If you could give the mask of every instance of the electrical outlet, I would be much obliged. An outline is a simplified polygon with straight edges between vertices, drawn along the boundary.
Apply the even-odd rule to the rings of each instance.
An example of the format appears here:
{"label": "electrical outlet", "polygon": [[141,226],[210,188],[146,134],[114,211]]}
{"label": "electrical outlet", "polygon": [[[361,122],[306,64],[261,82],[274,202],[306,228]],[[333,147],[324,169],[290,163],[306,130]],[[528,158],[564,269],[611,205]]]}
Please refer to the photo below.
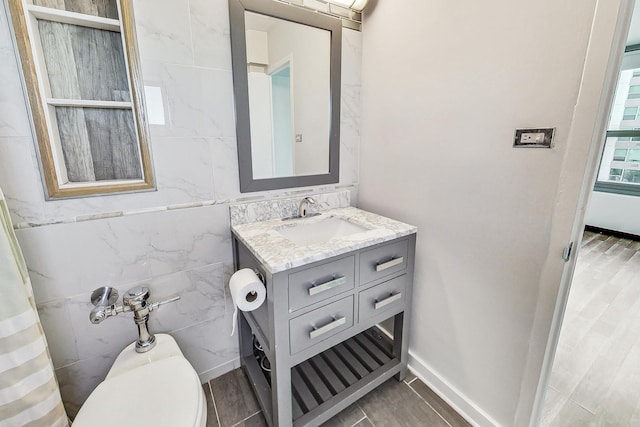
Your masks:
{"label": "electrical outlet", "polygon": [[545,134],[541,132],[535,133],[531,133],[527,132],[529,133],[522,133],[520,141],[524,144],[541,144],[543,143],[545,138]]}
{"label": "electrical outlet", "polygon": [[555,128],[548,128],[544,129],[516,129],[513,147],[523,147],[546,148],[551,148],[553,145],[553,139]]}

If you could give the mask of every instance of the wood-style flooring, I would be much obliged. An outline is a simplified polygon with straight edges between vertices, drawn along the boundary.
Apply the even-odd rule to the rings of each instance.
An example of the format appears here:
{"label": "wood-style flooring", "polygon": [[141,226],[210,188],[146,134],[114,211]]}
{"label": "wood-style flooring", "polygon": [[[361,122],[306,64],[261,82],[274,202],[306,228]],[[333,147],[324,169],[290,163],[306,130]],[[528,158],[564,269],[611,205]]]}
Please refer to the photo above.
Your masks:
{"label": "wood-style flooring", "polygon": [[[415,426],[444,427],[466,427],[470,425],[421,381],[410,374],[405,381],[399,382],[394,379],[388,381],[325,423],[322,427],[411,427]],[[207,399],[208,411],[207,427],[266,427],[267,425],[247,378],[241,369],[236,369],[203,385]]]}
{"label": "wood-style flooring", "polygon": [[578,258],[548,390],[541,425],[557,427],[574,426],[640,426],[640,241],[586,231]]}

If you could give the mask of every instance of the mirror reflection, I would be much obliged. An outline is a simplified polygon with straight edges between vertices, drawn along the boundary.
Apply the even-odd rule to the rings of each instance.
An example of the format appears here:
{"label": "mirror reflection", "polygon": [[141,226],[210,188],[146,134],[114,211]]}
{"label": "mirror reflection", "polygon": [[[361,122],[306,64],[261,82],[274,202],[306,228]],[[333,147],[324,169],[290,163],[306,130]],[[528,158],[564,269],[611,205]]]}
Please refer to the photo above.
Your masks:
{"label": "mirror reflection", "polygon": [[331,110],[330,72],[331,32],[321,29],[252,12],[245,11],[246,44],[252,163],[253,178],[258,179],[325,174],[329,173]]}

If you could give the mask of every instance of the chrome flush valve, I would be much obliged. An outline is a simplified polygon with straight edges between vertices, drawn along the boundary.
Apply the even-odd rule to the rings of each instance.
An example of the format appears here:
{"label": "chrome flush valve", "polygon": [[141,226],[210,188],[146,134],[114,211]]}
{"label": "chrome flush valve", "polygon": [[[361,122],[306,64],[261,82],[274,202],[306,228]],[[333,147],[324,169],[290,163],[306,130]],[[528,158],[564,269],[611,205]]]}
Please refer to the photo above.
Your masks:
{"label": "chrome flush valve", "polygon": [[148,303],[150,293],[148,288],[144,287],[136,287],[128,290],[123,297],[123,305],[115,305],[118,298],[118,291],[109,287],[103,287],[95,290],[92,294],[91,301],[95,306],[89,316],[91,322],[95,324],[100,323],[107,318],[123,312],[133,311],[134,321],[138,328],[139,336],[135,346],[136,352],[143,353],[152,349],[155,345],[155,336],[148,331],[148,322],[150,312],[162,305],[179,300],[181,296],[177,296],[161,302]]}

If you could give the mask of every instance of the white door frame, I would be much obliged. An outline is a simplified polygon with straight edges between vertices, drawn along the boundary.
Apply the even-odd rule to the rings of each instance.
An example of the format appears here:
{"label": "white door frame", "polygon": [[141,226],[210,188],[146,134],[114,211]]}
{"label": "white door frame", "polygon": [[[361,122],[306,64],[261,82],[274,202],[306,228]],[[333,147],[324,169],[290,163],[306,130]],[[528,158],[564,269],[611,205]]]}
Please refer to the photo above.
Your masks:
{"label": "white door frame", "polygon": [[[545,263],[541,283],[541,291],[534,323],[533,338],[538,333],[541,338],[547,337],[543,360],[536,360],[535,351],[530,352],[527,363],[534,369],[528,369],[523,380],[523,387],[514,425],[539,426],[547,390],[569,293],[583,232],[586,209],[593,190],[605,140],[605,135],[629,28],[635,0],[614,0],[618,7],[611,4],[613,0],[598,0],[596,4],[592,30],[587,50],[580,89],[575,109],[556,198],[551,230],[550,257],[561,257],[561,249],[573,240],[573,253],[562,269],[560,283],[545,290],[545,275],[553,285],[553,275],[556,271],[551,262]],[[540,373],[532,400],[527,388],[537,379],[525,377],[536,372]],[[554,295],[556,300],[553,312],[549,313],[549,300],[553,301]],[[527,402],[533,402],[533,407],[528,407]],[[585,140],[591,141],[589,145],[583,144]],[[565,234],[571,228],[570,236]],[[549,316],[552,320],[548,325]]]}
{"label": "white door frame", "polygon": [[[267,67],[267,72],[271,79],[273,75],[287,66],[289,67],[290,73],[290,101],[291,109],[290,107],[291,117],[291,145],[292,149],[291,158],[292,165],[291,166],[292,173],[295,177],[296,173],[295,168],[296,164],[295,160],[296,156],[295,126],[294,79],[294,58],[292,52],[273,64]],[[272,139],[273,153],[275,153],[275,130],[273,125],[272,127]],[[274,154],[273,159],[273,169],[276,170],[276,159]]]}

